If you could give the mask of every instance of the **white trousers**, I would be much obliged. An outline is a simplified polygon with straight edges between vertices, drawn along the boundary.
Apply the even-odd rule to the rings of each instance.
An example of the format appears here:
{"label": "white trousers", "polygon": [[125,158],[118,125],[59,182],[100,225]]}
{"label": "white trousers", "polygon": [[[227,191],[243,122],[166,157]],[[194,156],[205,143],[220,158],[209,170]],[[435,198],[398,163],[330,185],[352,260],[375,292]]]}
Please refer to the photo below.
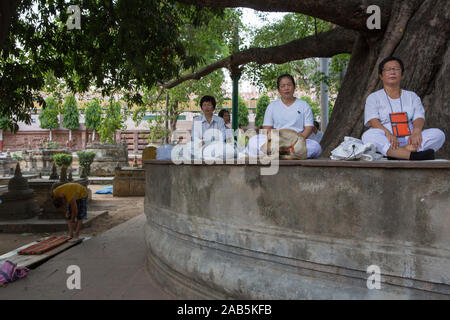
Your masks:
{"label": "white trousers", "polygon": [[[445,134],[440,129],[433,128],[429,129],[422,130],[422,145],[417,151],[421,151],[429,149],[432,149],[436,152],[441,148],[445,141]],[[391,145],[383,130],[375,128],[372,128],[363,133],[362,140],[364,144],[368,143],[372,143],[376,145],[377,151],[385,156],[387,152]],[[405,146],[408,142],[408,137],[399,137],[398,140],[400,146]]]}
{"label": "white trousers", "polygon": [[[262,154],[261,147],[265,144],[267,139],[266,135],[260,135],[256,135],[251,138],[248,143],[247,149],[249,156],[255,157]],[[320,157],[322,150],[320,144],[315,141],[311,139],[306,139],[307,158],[314,159]]]}

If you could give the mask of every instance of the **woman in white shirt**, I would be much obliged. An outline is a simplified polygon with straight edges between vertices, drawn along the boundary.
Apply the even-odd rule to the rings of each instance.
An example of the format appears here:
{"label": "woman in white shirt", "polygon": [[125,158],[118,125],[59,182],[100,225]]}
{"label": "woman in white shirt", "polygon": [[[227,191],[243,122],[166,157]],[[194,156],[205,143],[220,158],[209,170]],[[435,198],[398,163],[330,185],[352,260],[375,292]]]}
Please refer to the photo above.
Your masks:
{"label": "woman in white shirt", "polygon": [[214,141],[224,142],[226,136],[224,119],[213,114],[216,107],[216,101],[214,97],[206,95],[202,97],[200,101],[200,105],[203,115],[194,118],[191,130],[191,138],[194,143],[196,147],[200,147],[204,145],[209,142]]}
{"label": "woman in white shirt", "polygon": [[[370,127],[362,136],[363,143],[372,143],[376,145],[377,151],[391,159],[422,160],[431,160],[435,158],[434,153],[441,148],[445,141],[445,134],[439,129],[429,129],[423,130],[425,118],[425,112],[420,99],[414,92],[401,89],[400,84],[404,70],[403,62],[399,58],[393,57],[386,57],[379,65],[379,74],[380,78],[383,83],[383,89],[377,91],[369,95],[366,100],[364,125]],[[397,124],[394,116],[400,114],[403,118]],[[403,122],[403,130],[398,129]]]}
{"label": "woman in white shirt", "polygon": [[[288,74],[283,74],[278,77],[277,82],[277,87],[281,98],[270,103],[267,108],[264,116],[263,129],[269,130],[272,129],[288,129],[296,131],[298,135],[306,140],[307,158],[318,158],[322,151],[320,144],[313,140],[308,139],[313,129],[313,114],[311,108],[307,102],[294,97],[295,85],[294,78]],[[252,138],[249,142],[249,154],[255,153],[254,149],[259,147],[266,143],[264,136],[258,135],[260,137]]]}

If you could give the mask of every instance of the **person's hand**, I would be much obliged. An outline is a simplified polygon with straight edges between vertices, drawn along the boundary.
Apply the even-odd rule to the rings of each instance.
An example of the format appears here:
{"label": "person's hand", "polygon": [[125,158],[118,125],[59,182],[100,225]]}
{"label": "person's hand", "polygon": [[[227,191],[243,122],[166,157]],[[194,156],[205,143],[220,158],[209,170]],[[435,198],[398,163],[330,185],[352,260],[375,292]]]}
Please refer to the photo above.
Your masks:
{"label": "person's hand", "polygon": [[411,145],[417,149],[418,149],[421,147],[422,143],[422,136],[421,132],[414,132],[414,130],[410,137],[409,135],[408,141],[408,145]]}
{"label": "person's hand", "polygon": [[386,132],[386,136],[388,139],[392,149],[394,150],[398,148],[399,147],[399,143],[397,137],[390,133],[391,132]]}
{"label": "person's hand", "polygon": [[71,216],[69,212],[70,211],[66,211],[65,216],[68,220]]}

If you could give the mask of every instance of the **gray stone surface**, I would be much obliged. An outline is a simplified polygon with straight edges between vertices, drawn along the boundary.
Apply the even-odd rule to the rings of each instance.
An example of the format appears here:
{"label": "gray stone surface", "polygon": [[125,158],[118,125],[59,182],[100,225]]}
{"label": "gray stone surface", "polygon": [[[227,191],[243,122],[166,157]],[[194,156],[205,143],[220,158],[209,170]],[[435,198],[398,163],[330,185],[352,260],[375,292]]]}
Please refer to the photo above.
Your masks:
{"label": "gray stone surface", "polygon": [[9,220],[29,219],[39,214],[39,206],[35,199],[35,195],[33,190],[29,188],[28,182],[26,178],[22,176],[20,166],[17,162],[14,177],[9,180],[8,185],[8,191],[0,196],[1,203],[0,204],[0,221]]}
{"label": "gray stone surface", "polygon": [[145,173],[143,168],[137,168],[125,167],[123,168],[116,168],[115,173],[113,184],[113,196],[117,197],[136,196],[145,196]]}
{"label": "gray stone surface", "polygon": [[41,173],[47,175],[51,173],[53,164],[53,154],[63,153],[70,154],[71,152],[67,149],[39,149],[37,150],[28,150],[24,151],[23,156],[23,162],[25,162],[25,166],[23,169],[23,171],[28,173],[37,174]]}
{"label": "gray stone surface", "polygon": [[[306,160],[286,162],[280,166],[278,174],[271,176],[262,176],[258,165],[173,165],[168,162],[146,161],[146,186],[147,241],[149,264],[159,282],[172,289],[175,294],[199,298],[290,299],[450,299],[450,163],[415,164],[373,164]],[[367,289],[367,267],[377,264],[381,271],[381,290]]]}
{"label": "gray stone surface", "polygon": [[86,146],[86,151],[90,151],[95,152],[96,155],[92,164],[91,165],[91,176],[114,176],[114,171],[116,167],[128,166],[128,152],[127,145],[122,143],[117,144],[90,144]]}
{"label": "gray stone surface", "polygon": [[[36,233],[68,231],[67,221],[64,216],[64,212],[59,211],[59,217],[55,217],[55,219],[40,219],[40,217],[36,217],[29,219],[9,221],[0,221],[0,233]],[[87,211],[87,218],[83,222],[83,227],[89,227],[91,223],[100,217],[107,215],[108,211]]]}
{"label": "gray stone surface", "polygon": [[[146,263],[146,252],[144,238],[144,232],[145,218],[143,214],[96,237],[86,241],[60,254],[33,270],[24,278],[0,288],[0,300],[15,299],[60,299],[64,300],[81,299],[85,300],[98,299],[168,299],[172,298],[155,283],[147,272]],[[66,271],[70,265],[78,265],[81,270],[81,290],[68,290],[66,283],[69,276]]]}
{"label": "gray stone surface", "polygon": [[0,161],[0,176],[5,176],[10,175],[11,171],[13,171],[14,170],[16,166],[18,161],[13,159],[10,157],[8,158],[1,158]]}

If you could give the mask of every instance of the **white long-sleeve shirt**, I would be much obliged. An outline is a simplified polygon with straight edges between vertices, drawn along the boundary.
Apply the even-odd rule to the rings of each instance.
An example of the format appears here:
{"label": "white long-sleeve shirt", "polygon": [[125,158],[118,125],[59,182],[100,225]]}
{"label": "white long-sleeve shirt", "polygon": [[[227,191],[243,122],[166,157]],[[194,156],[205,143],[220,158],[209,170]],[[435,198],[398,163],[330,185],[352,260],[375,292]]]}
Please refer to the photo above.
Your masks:
{"label": "white long-sleeve shirt", "polygon": [[204,142],[217,141],[224,142],[226,137],[226,129],[224,121],[222,118],[215,115],[213,115],[210,123],[205,119],[207,118],[203,115],[194,118],[191,131],[191,138],[195,143],[200,142]]}

